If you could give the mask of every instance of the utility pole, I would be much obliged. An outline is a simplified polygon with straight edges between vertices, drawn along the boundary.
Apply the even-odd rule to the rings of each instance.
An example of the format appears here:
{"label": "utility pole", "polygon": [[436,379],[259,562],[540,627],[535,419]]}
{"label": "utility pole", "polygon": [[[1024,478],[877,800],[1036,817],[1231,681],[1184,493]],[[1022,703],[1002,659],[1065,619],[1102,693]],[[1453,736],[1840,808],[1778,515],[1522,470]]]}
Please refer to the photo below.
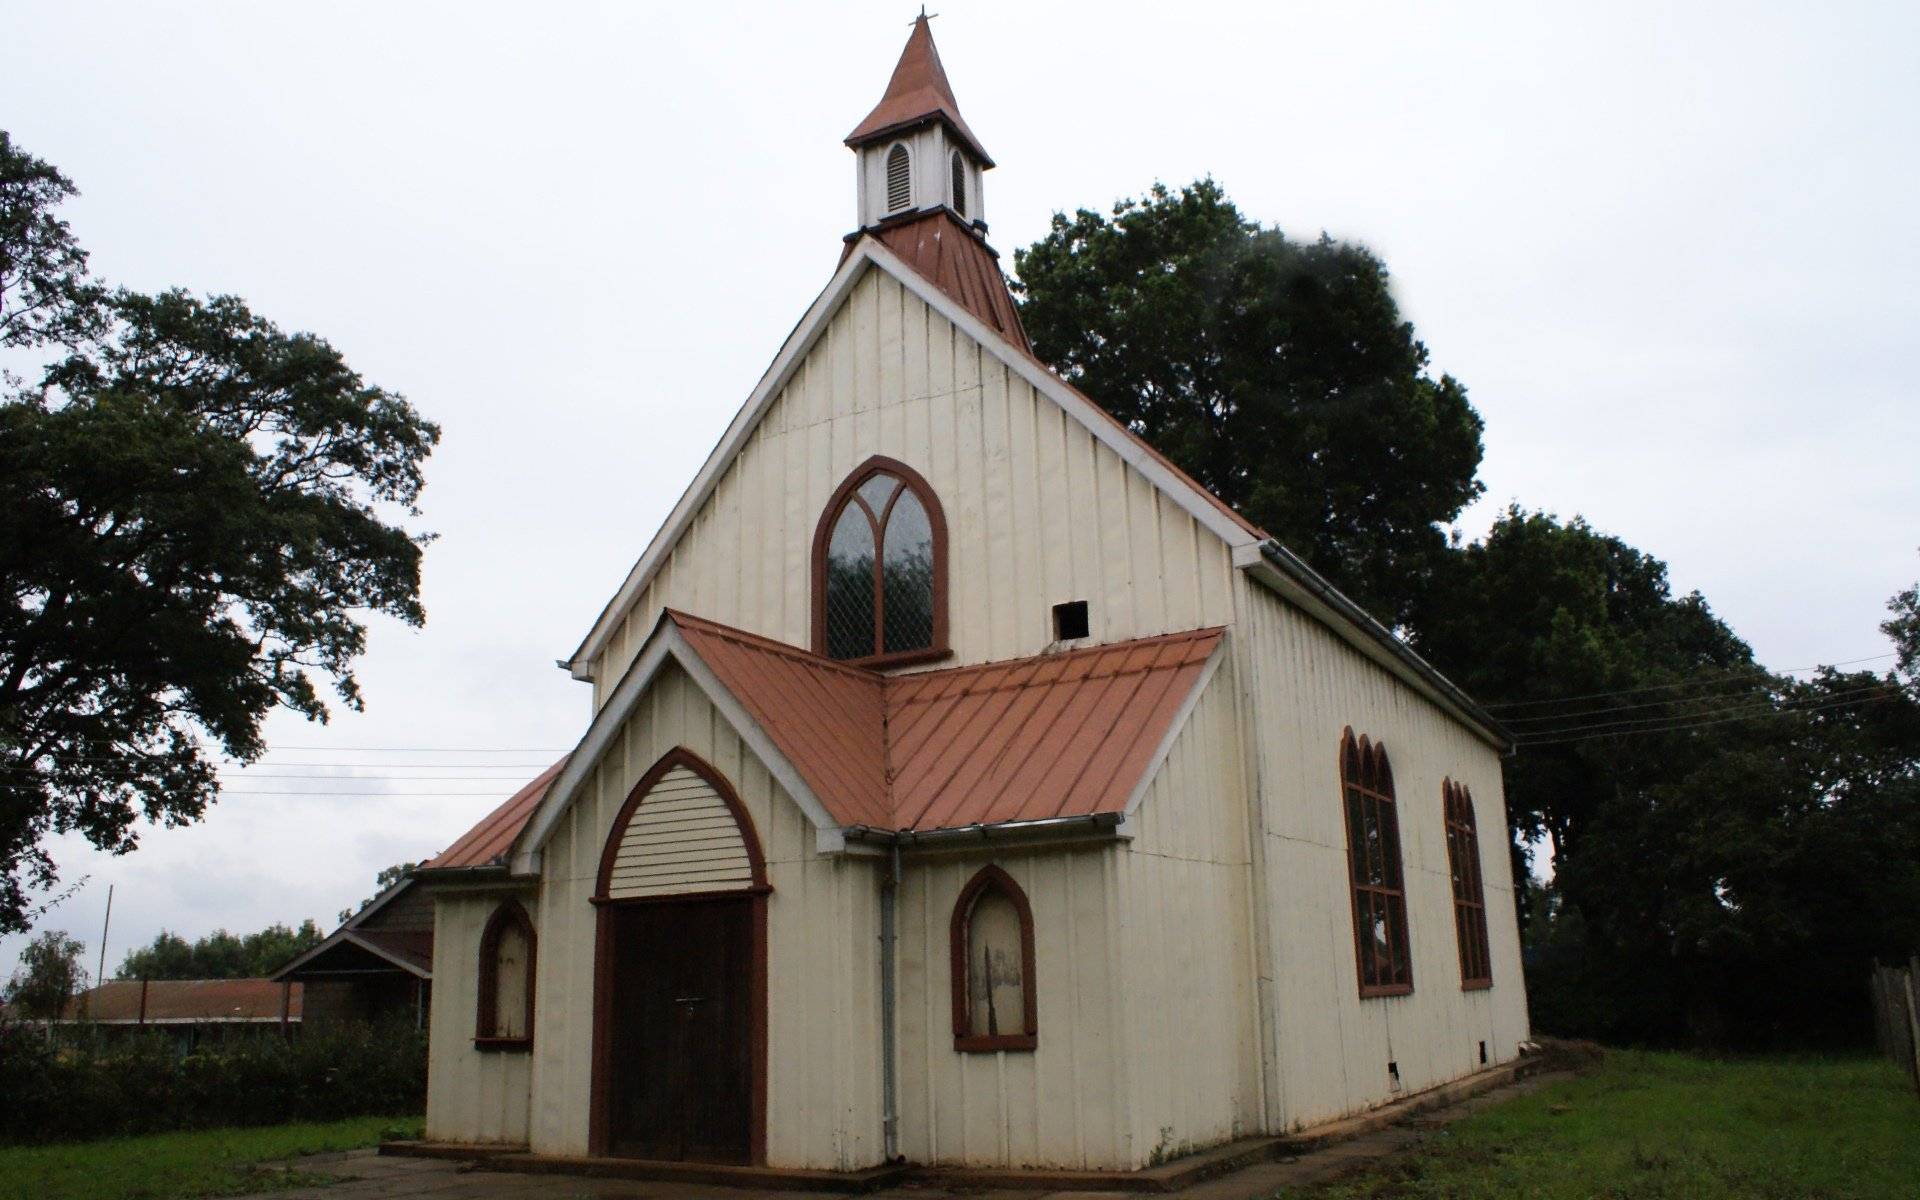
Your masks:
{"label": "utility pole", "polygon": [[107,899],[99,957],[99,966],[95,982],[96,987],[104,983],[104,967],[107,950],[107,939],[110,926],[111,911],[114,889],[114,885],[110,884]]}

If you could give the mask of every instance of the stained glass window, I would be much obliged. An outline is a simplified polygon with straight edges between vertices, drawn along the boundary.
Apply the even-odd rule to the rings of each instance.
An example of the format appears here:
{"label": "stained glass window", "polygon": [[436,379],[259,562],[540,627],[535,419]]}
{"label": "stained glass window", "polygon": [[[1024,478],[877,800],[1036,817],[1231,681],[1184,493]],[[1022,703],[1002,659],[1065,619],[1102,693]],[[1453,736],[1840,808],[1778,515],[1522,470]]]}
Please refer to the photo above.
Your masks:
{"label": "stained glass window", "polygon": [[1391,771],[1384,748],[1362,736],[1356,743],[1349,730],[1341,745],[1341,772],[1349,850],[1349,865],[1361,996],[1406,994],[1413,988],[1402,859]]}
{"label": "stained glass window", "polygon": [[937,520],[919,486],[893,471],[875,467],[860,475],[856,484],[844,493],[827,534],[820,565],[821,650],[830,657],[844,660],[903,654],[933,649],[940,630]]}

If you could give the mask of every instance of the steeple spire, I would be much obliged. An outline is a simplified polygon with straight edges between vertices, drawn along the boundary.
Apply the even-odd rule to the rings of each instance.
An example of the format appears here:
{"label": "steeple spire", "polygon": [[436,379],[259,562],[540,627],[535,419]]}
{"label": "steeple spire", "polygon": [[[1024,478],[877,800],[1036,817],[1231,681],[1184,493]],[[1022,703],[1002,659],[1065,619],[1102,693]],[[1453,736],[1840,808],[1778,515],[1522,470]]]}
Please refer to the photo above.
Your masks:
{"label": "steeple spire", "polygon": [[943,121],[985,169],[994,166],[992,160],[962,118],[930,31],[929,18],[922,8],[882,99],[846,139],[846,145],[855,149],[932,121]]}

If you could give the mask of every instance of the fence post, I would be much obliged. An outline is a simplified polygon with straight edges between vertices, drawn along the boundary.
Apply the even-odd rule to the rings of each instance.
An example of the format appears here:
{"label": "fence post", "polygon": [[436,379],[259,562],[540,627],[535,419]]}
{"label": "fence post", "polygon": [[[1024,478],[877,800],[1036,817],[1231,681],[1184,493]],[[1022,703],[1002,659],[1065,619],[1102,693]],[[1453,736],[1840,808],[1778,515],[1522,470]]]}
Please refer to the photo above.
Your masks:
{"label": "fence post", "polygon": [[1916,1003],[1916,978],[1920,978],[1920,956],[1915,956],[1909,960],[1908,968],[1904,973],[1904,992],[1907,1023],[1907,1061],[1902,1064],[1907,1070],[1917,1089],[1920,1090],[1920,1003]]}

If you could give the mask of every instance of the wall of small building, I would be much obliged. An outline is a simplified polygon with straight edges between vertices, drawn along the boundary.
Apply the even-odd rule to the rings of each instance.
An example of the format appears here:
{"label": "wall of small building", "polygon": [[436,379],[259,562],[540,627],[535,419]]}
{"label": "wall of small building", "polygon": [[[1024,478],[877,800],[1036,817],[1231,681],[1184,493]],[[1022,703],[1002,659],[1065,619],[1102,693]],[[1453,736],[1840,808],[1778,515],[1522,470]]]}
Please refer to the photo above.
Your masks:
{"label": "wall of small building", "polygon": [[[1125,1049],[1121,1037],[1124,989],[1116,947],[1124,936],[1115,899],[1116,853],[1111,842],[1074,847],[907,859],[899,895],[898,1006],[900,1152],[917,1163],[1103,1169],[1125,1166],[1134,1156]],[[953,909],[966,884],[990,861],[1008,872],[1025,892],[1033,915],[1038,1035],[1033,1051],[961,1052],[954,1047],[950,948]]]}
{"label": "wall of small building", "polygon": [[676,668],[668,667],[644,695],[543,850],[542,901],[536,919],[539,940],[531,1143],[537,1153],[579,1155],[588,1153],[593,1071],[593,1004],[597,914],[591,902],[602,850],[618,811],[643,774],[670,749],[683,746],[709,763],[731,783],[751,817],[764,854],[771,891],[768,901],[767,1161],[777,1167],[855,1170],[882,1160],[878,965],[879,881],[874,860],[817,854],[812,824],[696,687]]}
{"label": "wall of small building", "polygon": [[[1248,728],[1259,800],[1253,811],[1265,895],[1271,1001],[1276,1027],[1268,1033],[1277,1060],[1269,1125],[1275,1130],[1299,1128],[1373,1106],[1481,1069],[1478,1046],[1485,1041],[1490,1064],[1514,1059],[1528,1028],[1499,752],[1439,707],[1305,613],[1249,579],[1239,585],[1243,617],[1233,637],[1247,696]],[[1414,991],[1406,996],[1360,999],[1339,763],[1341,732],[1346,726],[1386,747],[1393,774],[1405,879]],[[1443,814],[1442,781],[1465,782],[1473,796],[1483,875],[1493,986],[1484,990],[1462,990]],[[1401,1085],[1393,1088],[1388,1063],[1397,1063]]]}
{"label": "wall of small building", "polygon": [[1229,661],[1216,671],[1127,825],[1133,836],[1116,854],[1122,1025],[1130,1052],[1126,1081],[1131,1100],[1129,1168],[1258,1132],[1262,1126],[1248,837],[1248,798],[1234,665]]}
{"label": "wall of small building", "polygon": [[515,891],[465,891],[435,888],[435,958],[437,1019],[430,1023],[426,1136],[429,1141],[523,1145],[528,1143],[532,1060],[527,1050],[477,1049],[474,1044],[477,1014],[480,941],[489,918],[508,895],[520,900],[537,923],[540,909],[529,888]]}
{"label": "wall of small building", "polygon": [[811,549],[817,523],[835,487],[873,454],[897,458],[925,476],[944,509],[947,525],[951,666],[1038,654],[1053,640],[1052,604],[1088,600],[1092,641],[1106,642],[1227,623],[1233,618],[1233,570],[1228,548],[1068,415],[885,272],[873,269],[854,287],[627,615],[595,668],[595,708],[603,703],[667,605],[803,647],[811,644]]}

